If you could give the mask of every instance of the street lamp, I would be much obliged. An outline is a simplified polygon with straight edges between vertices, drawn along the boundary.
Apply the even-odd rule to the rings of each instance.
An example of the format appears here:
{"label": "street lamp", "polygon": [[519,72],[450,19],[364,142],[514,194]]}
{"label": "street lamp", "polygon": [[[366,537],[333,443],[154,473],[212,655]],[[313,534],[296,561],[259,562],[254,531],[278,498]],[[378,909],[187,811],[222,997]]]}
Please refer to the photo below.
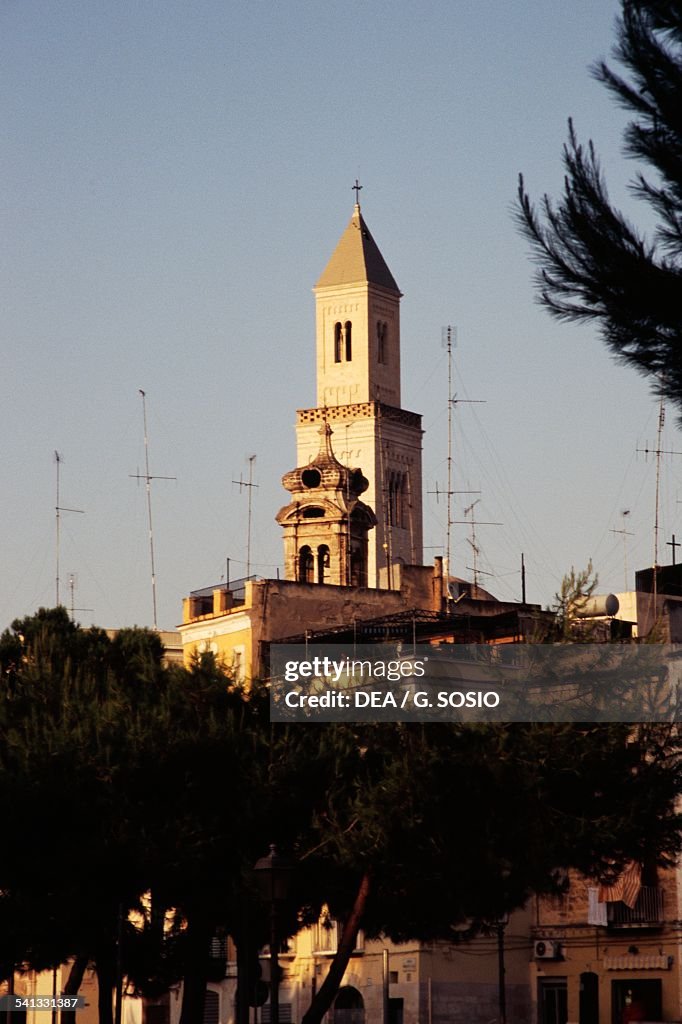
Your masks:
{"label": "street lamp", "polygon": [[262,899],[270,904],[270,1024],[279,1024],[279,999],[278,930],[278,909],[288,896],[293,868],[291,862],[279,855],[274,844],[270,844],[270,854],[259,859],[254,866],[254,876]]}

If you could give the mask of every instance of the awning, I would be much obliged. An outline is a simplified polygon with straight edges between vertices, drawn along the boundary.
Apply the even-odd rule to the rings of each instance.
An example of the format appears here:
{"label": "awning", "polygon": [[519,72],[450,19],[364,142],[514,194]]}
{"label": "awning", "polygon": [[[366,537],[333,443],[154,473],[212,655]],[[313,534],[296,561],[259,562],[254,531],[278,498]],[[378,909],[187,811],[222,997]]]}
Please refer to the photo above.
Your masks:
{"label": "awning", "polygon": [[627,971],[640,970],[670,970],[674,957],[663,954],[637,955],[626,954],[625,955],[612,957],[606,955],[603,960],[603,967],[607,970],[623,970]]}

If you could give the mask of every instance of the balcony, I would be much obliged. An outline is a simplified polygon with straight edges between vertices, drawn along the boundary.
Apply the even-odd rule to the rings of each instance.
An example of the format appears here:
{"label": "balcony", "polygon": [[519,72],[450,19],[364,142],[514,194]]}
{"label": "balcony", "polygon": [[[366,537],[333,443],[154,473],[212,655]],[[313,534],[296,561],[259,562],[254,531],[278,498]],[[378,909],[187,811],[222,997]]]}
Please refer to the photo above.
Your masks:
{"label": "balcony", "polygon": [[607,908],[608,927],[614,929],[642,929],[659,927],[663,921],[663,890],[657,886],[642,886],[634,907],[630,908],[621,901],[609,902]]}

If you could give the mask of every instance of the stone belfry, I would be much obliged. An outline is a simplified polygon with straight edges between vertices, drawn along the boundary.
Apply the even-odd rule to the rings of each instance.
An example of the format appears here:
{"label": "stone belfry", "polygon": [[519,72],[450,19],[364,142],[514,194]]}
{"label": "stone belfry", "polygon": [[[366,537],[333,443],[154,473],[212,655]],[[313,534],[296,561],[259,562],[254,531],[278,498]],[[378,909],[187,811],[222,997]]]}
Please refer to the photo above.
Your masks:
{"label": "stone belfry", "polygon": [[400,291],[363,218],[357,201],[350,221],[315,288],[316,323],[317,407],[297,410],[297,463],[303,467],[318,454],[320,425],[330,424],[334,432],[336,458],[346,466],[359,467],[369,483],[362,499],[376,514],[376,528],[369,534],[367,560],[367,586],[389,588],[397,586],[396,564],[422,564],[421,416],[401,408],[400,353]]}
{"label": "stone belfry", "polygon": [[313,460],[285,474],[281,482],[293,497],[290,504],[281,509],[276,518],[284,530],[285,562],[285,579],[308,583],[325,583],[346,586],[367,586],[368,555],[368,532],[377,524],[373,510],[360,500],[360,495],[367,490],[368,482],[359,469],[352,469],[341,464],[334,455],[331,444],[332,430],[326,422],[319,429],[320,440],[319,449]]}

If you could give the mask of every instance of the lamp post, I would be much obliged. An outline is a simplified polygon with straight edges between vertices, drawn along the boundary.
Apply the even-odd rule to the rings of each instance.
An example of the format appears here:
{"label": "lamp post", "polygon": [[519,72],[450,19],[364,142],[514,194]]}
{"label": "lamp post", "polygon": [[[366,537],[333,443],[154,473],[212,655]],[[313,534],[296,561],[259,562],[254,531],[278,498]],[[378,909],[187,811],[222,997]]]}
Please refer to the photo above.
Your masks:
{"label": "lamp post", "polygon": [[259,859],[254,866],[254,875],[262,899],[270,904],[270,1024],[279,1024],[279,976],[278,953],[279,931],[278,909],[288,897],[293,866],[290,861],[278,854],[275,845],[271,843],[269,855]]}

